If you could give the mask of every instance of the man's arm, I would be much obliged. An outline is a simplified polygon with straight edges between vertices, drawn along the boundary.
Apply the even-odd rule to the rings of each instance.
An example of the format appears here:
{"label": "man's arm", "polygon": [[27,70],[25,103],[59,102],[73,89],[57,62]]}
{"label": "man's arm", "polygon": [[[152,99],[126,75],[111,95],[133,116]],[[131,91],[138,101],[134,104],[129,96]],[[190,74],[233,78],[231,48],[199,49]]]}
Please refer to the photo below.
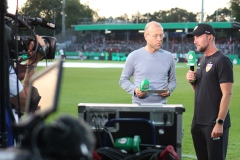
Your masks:
{"label": "man's arm", "polygon": [[[229,110],[230,103],[232,95],[232,83],[221,83],[220,86],[222,93],[222,98],[220,103],[218,116],[217,119],[225,120],[225,118]],[[216,123],[212,132],[211,135],[212,138],[216,138],[222,135],[223,133],[223,125],[225,124],[222,124]]]}
{"label": "man's arm", "polygon": [[[31,77],[35,74],[37,65],[39,61],[41,61],[44,56],[42,53],[38,53],[34,56],[35,55],[31,56],[33,53],[34,44],[32,41],[29,46],[28,54],[29,54],[31,58],[28,59],[26,66],[26,70],[25,75],[23,81],[23,90],[20,91],[18,95],[15,96],[10,98],[11,103],[17,108],[19,109],[20,108],[19,106],[18,97],[19,97],[21,109],[21,111],[25,111],[26,99],[28,94],[29,86],[29,82]],[[37,36],[39,44],[42,46],[46,45],[45,44],[43,40],[40,36]]]}
{"label": "man's arm", "polygon": [[175,62],[173,56],[172,58],[172,62],[171,67],[169,73],[168,77],[169,75],[168,84],[169,82],[168,87],[170,93],[169,94],[173,92],[176,87],[177,83],[176,81],[176,77]]}
{"label": "man's arm", "polygon": [[220,86],[222,93],[222,98],[220,104],[219,112],[218,117],[219,119],[223,119],[224,120],[226,116],[229,109],[231,99],[232,95],[232,83],[221,83]]}
{"label": "man's arm", "polygon": [[120,77],[119,84],[126,92],[130,94],[134,94],[134,91],[136,87],[130,80],[130,79],[134,72],[133,62],[133,58],[131,54],[130,53],[126,60]]}

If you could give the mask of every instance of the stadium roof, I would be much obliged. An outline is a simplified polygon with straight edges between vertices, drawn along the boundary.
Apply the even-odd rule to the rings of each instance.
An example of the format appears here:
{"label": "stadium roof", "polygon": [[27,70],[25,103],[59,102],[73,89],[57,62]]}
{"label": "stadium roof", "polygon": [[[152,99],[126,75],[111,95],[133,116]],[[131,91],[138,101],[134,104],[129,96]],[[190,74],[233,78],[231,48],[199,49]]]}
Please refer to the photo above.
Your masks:
{"label": "stadium roof", "polygon": [[[75,31],[79,31],[88,30],[88,31],[93,30],[132,30],[144,30],[146,23],[132,24],[134,23],[107,23],[103,24],[91,24],[85,25],[87,24],[81,25],[74,25]],[[187,29],[192,29],[199,23],[197,22],[183,22],[181,23],[161,23],[164,29],[184,29],[189,28]],[[211,25],[216,29],[225,29],[236,28],[240,28],[240,23],[236,22],[209,22],[207,23]]]}

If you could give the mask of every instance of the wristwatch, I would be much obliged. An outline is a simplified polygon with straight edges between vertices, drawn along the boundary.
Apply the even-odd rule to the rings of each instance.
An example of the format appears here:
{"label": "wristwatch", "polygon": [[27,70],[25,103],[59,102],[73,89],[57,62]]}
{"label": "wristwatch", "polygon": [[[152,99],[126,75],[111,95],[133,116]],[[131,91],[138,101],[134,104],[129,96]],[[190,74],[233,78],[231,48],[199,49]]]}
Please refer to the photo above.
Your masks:
{"label": "wristwatch", "polygon": [[224,124],[224,120],[220,119],[216,119],[216,123],[223,125]]}

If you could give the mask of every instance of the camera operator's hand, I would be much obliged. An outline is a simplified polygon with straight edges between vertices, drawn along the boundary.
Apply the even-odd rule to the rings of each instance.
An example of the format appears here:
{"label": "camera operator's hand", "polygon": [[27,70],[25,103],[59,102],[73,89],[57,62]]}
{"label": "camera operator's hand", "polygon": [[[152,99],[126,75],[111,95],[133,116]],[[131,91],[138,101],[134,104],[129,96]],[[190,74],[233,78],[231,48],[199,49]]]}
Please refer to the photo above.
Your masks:
{"label": "camera operator's hand", "polygon": [[[33,41],[31,41],[31,42],[28,49],[28,55],[29,57],[27,65],[28,63],[28,65],[35,64],[36,64],[43,59],[44,55],[45,54],[37,52],[36,54],[34,52],[34,47],[35,49],[34,45],[35,45]],[[41,36],[38,36],[37,34],[37,40],[40,46],[38,47],[46,48],[45,43]],[[34,54],[35,54],[36,55],[32,55]]]}

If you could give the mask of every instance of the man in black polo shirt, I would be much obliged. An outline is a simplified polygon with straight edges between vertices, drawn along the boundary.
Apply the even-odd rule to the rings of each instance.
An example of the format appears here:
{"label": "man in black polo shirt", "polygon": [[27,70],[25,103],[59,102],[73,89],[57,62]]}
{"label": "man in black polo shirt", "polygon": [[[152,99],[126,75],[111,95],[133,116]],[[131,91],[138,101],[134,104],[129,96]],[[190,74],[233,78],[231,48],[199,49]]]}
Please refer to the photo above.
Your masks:
{"label": "man in black polo shirt", "polygon": [[216,34],[214,30],[210,25],[201,23],[197,25],[192,32],[187,34],[187,38],[194,38],[194,43],[198,51],[203,53],[203,55],[200,59],[197,65],[197,70],[193,71],[189,70],[186,75],[186,78],[189,83],[194,79],[194,83],[190,83],[195,92],[195,98],[194,113],[191,130],[193,142],[198,160],[225,160],[227,152],[228,141],[230,122],[229,107],[232,94],[233,74],[233,69],[232,64],[228,57],[223,54],[216,48],[215,43],[215,38]]}

